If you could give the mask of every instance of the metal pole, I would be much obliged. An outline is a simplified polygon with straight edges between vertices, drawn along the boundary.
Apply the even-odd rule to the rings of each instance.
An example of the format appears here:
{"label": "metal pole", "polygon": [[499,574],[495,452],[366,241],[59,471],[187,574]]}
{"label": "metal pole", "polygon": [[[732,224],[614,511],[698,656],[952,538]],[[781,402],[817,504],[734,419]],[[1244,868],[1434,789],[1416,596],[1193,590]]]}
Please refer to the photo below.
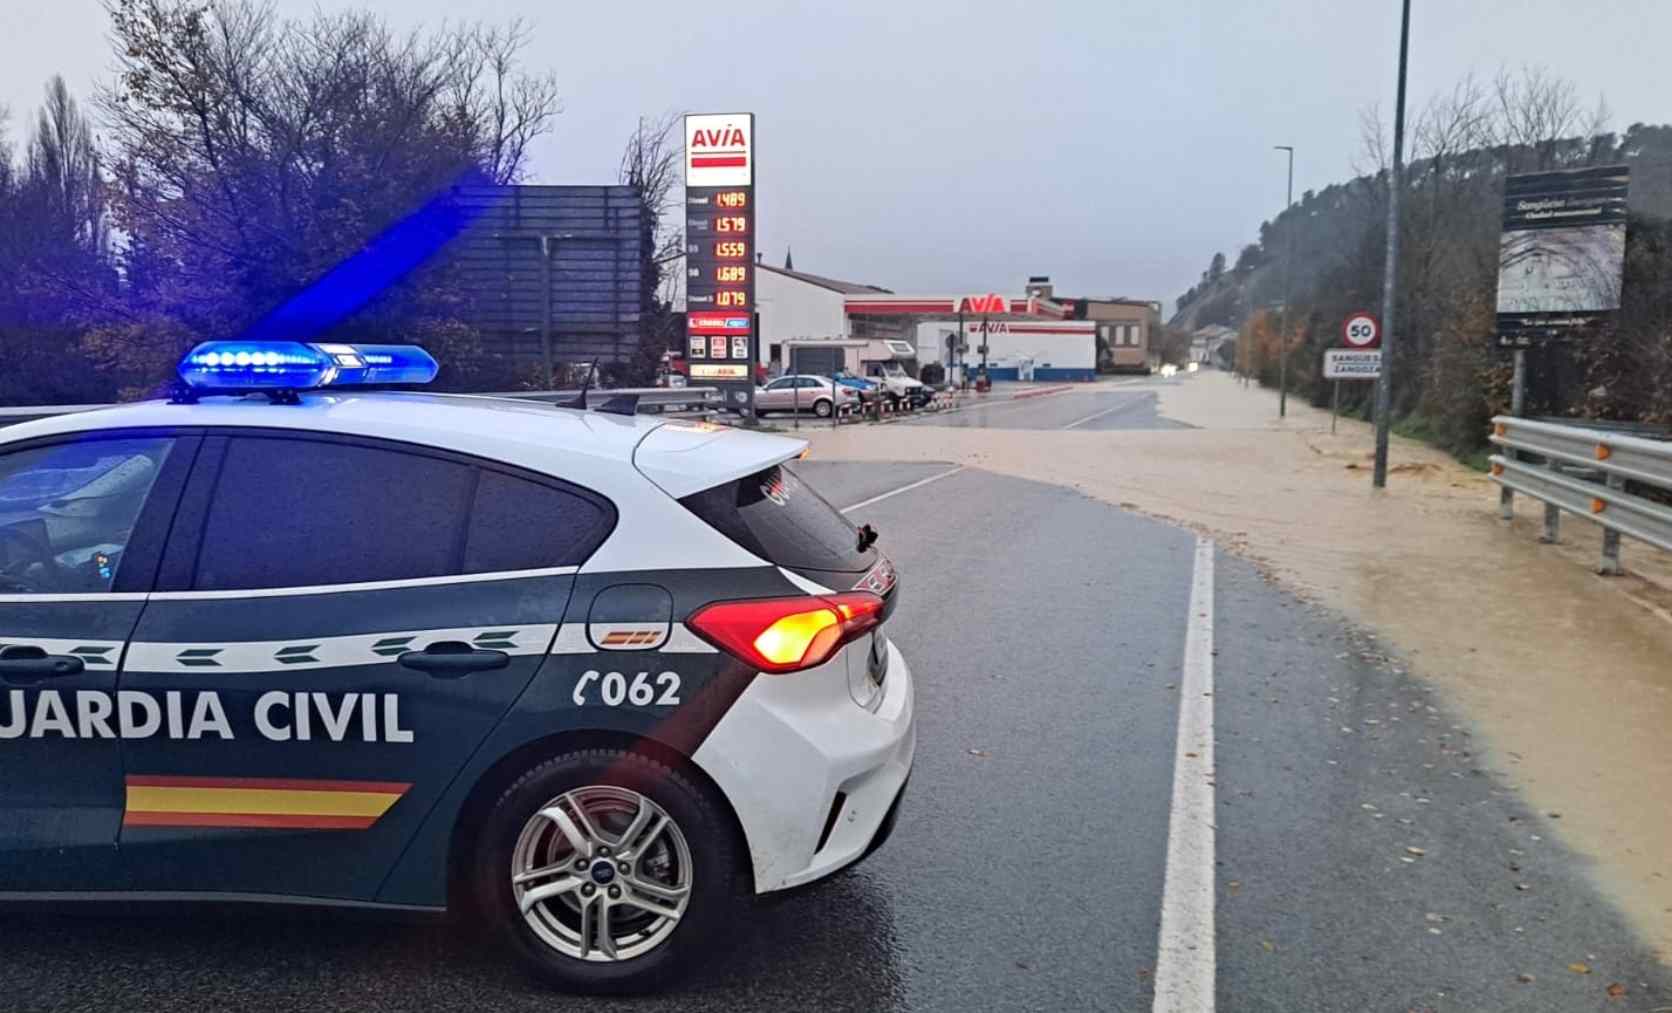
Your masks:
{"label": "metal pole", "polygon": [[1333,436],[1336,432],[1337,418],[1339,409],[1341,382],[1338,378],[1333,384],[1331,430]]}
{"label": "metal pole", "polygon": [[[1511,414],[1520,418],[1524,413],[1526,354],[1524,349],[1516,348],[1513,359],[1512,397]],[[1500,489],[1500,518],[1507,521],[1513,519],[1513,505],[1514,491],[1506,485]],[[1505,447],[1504,452],[1508,459],[1515,460],[1517,455],[1514,449]]]}
{"label": "metal pole", "polygon": [[[1283,307],[1280,328],[1280,418],[1286,418],[1287,368],[1287,325],[1289,321],[1288,313],[1290,301],[1294,251],[1293,228],[1292,224],[1285,258]],[[1293,205],[1292,195],[1294,147],[1280,144],[1273,150],[1285,150],[1288,154],[1288,179],[1286,197],[1285,214]]]}
{"label": "metal pole", "polygon": [[542,270],[543,286],[541,340],[542,372],[544,379],[544,389],[554,389],[551,333],[553,309],[551,248],[554,244],[555,237],[543,234],[539,239],[542,258]]}
{"label": "metal pole", "polygon": [[748,427],[753,427],[759,422],[755,405],[760,344],[758,309],[751,313],[750,333],[748,343],[748,354],[745,417]]}
{"label": "metal pole", "polygon": [[[1601,557],[1597,573],[1606,576],[1616,576],[1624,574],[1624,570],[1620,560],[1620,533],[1612,528],[1604,528]],[[1625,479],[1619,476],[1610,474],[1605,480],[1608,487],[1615,491],[1624,491]]]}
{"label": "metal pole", "polygon": [[1395,318],[1396,314],[1400,192],[1402,187],[1404,130],[1410,11],[1410,0],[1402,0],[1402,13],[1394,133],[1393,164],[1389,182],[1389,201],[1382,320],[1382,362],[1376,389],[1376,428],[1373,475],[1373,488],[1386,488],[1391,407],[1392,366],[1395,360]]}
{"label": "metal pole", "polygon": [[955,354],[957,363],[958,377],[958,387],[960,391],[967,391],[967,381],[964,368],[964,351],[966,338],[964,314],[961,307],[958,314],[958,340]]}

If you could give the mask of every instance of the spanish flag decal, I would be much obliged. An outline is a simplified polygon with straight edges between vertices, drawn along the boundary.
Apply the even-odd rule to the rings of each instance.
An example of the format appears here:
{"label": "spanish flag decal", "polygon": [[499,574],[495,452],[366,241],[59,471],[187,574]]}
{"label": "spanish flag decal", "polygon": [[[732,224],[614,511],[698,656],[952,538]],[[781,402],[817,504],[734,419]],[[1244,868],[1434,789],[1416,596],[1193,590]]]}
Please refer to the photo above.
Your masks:
{"label": "spanish flag decal", "polygon": [[359,830],[368,829],[412,787],[409,783],[364,781],[127,775],[124,827],[191,827]]}

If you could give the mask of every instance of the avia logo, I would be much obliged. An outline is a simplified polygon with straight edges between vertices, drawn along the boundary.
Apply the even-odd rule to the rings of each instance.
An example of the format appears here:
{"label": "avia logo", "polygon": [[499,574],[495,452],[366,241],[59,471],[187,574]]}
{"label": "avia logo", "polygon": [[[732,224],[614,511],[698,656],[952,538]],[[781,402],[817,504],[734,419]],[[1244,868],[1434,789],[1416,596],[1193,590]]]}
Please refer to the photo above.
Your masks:
{"label": "avia logo", "polygon": [[1008,312],[1008,301],[1000,294],[988,294],[964,297],[960,305],[960,312],[968,314],[998,314]]}
{"label": "avia logo", "polygon": [[698,129],[694,131],[691,141],[691,148],[742,148],[747,146],[747,139],[741,128],[736,126],[728,126],[714,129]]}

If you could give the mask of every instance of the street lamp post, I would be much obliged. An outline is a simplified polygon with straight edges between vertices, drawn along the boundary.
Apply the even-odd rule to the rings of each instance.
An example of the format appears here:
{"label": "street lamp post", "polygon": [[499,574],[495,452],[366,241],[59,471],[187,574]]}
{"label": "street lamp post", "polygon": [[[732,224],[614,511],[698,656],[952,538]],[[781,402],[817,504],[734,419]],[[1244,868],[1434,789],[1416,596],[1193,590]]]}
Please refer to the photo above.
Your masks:
{"label": "street lamp post", "polygon": [[1382,316],[1382,361],[1377,381],[1375,402],[1376,422],[1373,473],[1373,488],[1386,488],[1391,404],[1391,376],[1394,359],[1395,312],[1396,308],[1399,208],[1403,174],[1403,147],[1410,10],[1410,0],[1403,0],[1397,84],[1392,168],[1389,183],[1389,200]]}
{"label": "street lamp post", "polygon": [[[1290,227],[1290,237],[1285,257],[1283,301],[1280,336],[1280,418],[1286,418],[1287,370],[1287,330],[1293,268],[1294,244],[1292,223]],[[1286,151],[1288,156],[1288,167],[1285,212],[1293,205],[1292,193],[1293,183],[1294,146],[1278,145],[1273,149]]]}

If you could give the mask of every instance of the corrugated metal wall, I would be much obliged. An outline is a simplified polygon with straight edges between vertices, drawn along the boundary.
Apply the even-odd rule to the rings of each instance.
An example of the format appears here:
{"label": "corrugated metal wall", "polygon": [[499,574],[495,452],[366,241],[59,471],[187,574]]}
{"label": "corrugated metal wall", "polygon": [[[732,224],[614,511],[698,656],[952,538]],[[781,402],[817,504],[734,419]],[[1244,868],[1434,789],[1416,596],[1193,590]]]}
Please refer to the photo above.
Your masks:
{"label": "corrugated metal wall", "polygon": [[[618,361],[630,356],[639,343],[641,309],[645,295],[642,262],[651,239],[637,191],[629,186],[487,186],[459,188],[456,198],[465,205],[481,209],[481,215],[454,244],[450,255],[473,297],[468,320],[479,329],[489,349],[514,357],[519,363],[538,364],[542,356],[542,334],[549,297],[552,359],[557,363],[589,360]],[[547,237],[551,260],[548,285],[540,238]]]}

